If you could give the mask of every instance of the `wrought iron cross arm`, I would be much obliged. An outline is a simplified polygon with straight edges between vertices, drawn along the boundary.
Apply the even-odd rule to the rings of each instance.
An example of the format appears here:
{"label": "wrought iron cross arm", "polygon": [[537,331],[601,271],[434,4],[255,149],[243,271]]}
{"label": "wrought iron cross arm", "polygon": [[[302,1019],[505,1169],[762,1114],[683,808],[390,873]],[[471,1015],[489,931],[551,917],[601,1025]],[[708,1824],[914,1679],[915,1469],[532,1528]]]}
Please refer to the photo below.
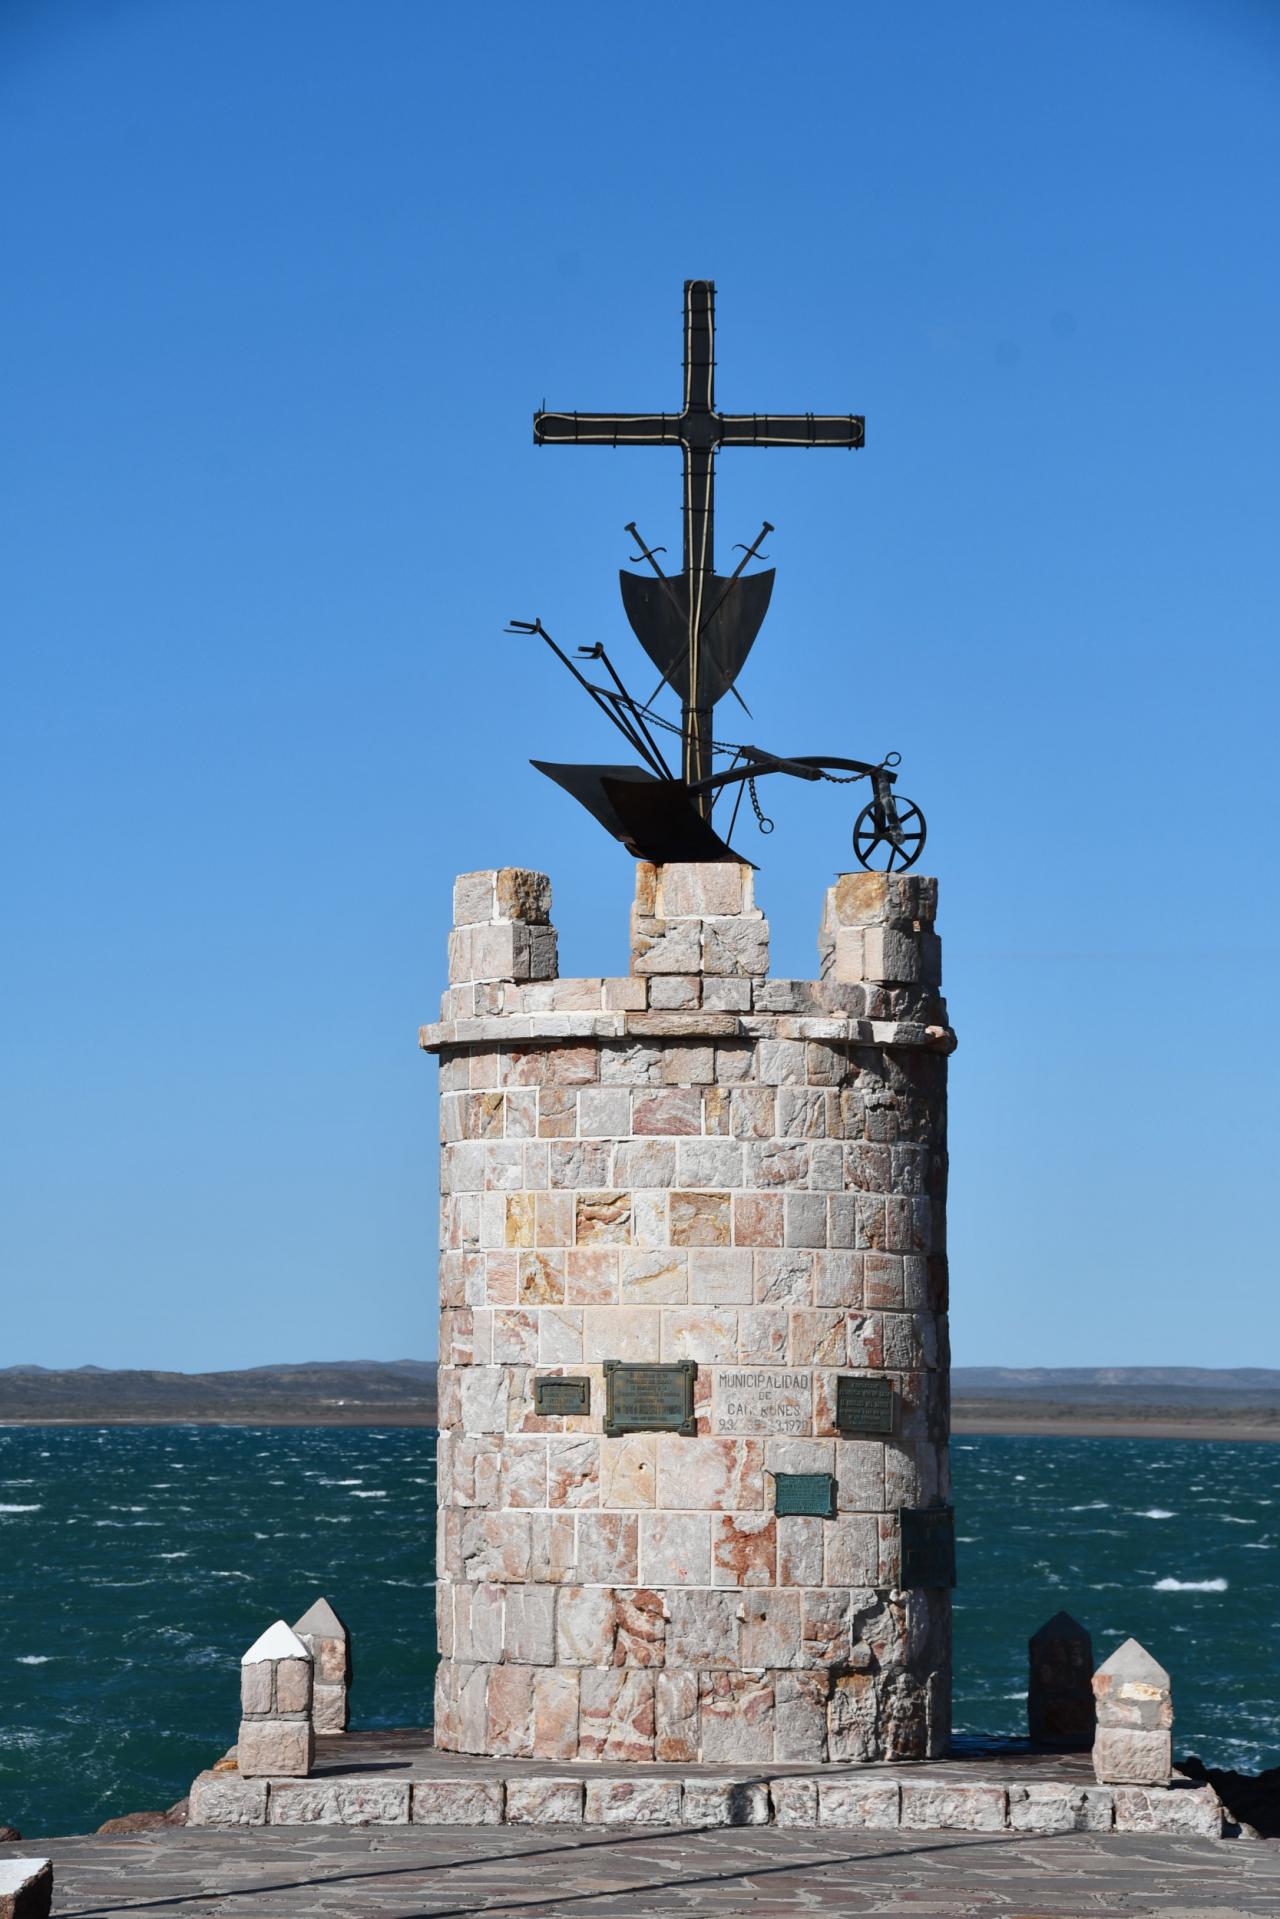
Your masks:
{"label": "wrought iron cross arm", "polygon": [[534,417],[534,440],[536,444],[593,444],[609,446],[648,446],[679,445],[681,441],[681,423],[679,415],[634,415],[537,412]]}
{"label": "wrought iron cross arm", "polygon": [[755,445],[773,447],[804,447],[825,446],[855,449],[864,446],[865,417],[851,414],[809,414],[787,415],[746,414],[719,416],[720,441],[725,445]]}

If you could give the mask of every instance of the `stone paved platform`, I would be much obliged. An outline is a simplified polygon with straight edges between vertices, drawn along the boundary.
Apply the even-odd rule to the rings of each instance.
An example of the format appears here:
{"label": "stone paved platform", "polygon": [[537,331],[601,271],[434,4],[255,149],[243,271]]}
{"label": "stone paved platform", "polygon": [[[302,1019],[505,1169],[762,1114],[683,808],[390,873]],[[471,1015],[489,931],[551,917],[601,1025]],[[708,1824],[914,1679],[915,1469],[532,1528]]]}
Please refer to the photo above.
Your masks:
{"label": "stone paved platform", "polygon": [[199,1827],[386,1826],[646,1826],[654,1828],[777,1827],[885,1831],[1159,1832],[1216,1839],[1223,1834],[1222,1808],[1211,1788],[1180,1780],[1170,1789],[1096,1785],[1088,1756],[1037,1752],[1017,1741],[914,1765],[696,1767],[634,1762],[572,1764],[463,1755],[434,1749],[429,1731],[361,1732],[318,1745],[315,1769],[308,1778],[243,1779],[233,1770],[205,1772],[192,1784],[189,1824]]}
{"label": "stone paved platform", "polygon": [[1280,1909],[1280,1849],[1270,1843],[1091,1833],[1044,1837],[1018,1834],[841,1833],[769,1829],[666,1833],[580,1828],[382,1829],[371,1831],[315,1827],[217,1832],[183,1829],[129,1836],[72,1838],[40,1843],[55,1862],[54,1914],[66,1919],[177,1919],[198,1915],[259,1919],[447,1919],[482,1913],[493,1919],[717,1919],[822,1919],[822,1915],[926,1919],[1272,1919]]}

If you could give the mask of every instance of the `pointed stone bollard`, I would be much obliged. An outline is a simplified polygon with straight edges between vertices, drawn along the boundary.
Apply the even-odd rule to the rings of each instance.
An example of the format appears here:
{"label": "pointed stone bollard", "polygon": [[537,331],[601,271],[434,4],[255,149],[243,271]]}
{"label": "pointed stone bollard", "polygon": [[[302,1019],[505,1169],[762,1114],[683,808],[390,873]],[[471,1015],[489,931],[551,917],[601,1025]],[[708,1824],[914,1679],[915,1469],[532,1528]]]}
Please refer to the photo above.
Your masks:
{"label": "pointed stone bollard", "polygon": [[241,1777],[307,1776],[315,1755],[312,1723],[313,1663],[311,1652],[282,1619],[277,1621],[248,1649],[241,1662],[241,1720],[237,1745],[237,1766]]}
{"label": "pointed stone bollard", "polygon": [[313,1657],[313,1727],[317,1735],[342,1734],[348,1728],[348,1690],[352,1675],[349,1633],[327,1599],[321,1595],[295,1624],[293,1629]]}
{"label": "pointed stone bollard", "polygon": [[1171,1753],[1172,1702],[1170,1677],[1135,1639],[1129,1638],[1093,1674],[1092,1685],[1097,1714],[1097,1728],[1093,1748],[1094,1769],[1098,1783],[1169,1786],[1172,1772]]}
{"label": "pointed stone bollard", "polygon": [[1092,1686],[1093,1660],[1091,1637],[1086,1628],[1062,1610],[1038,1629],[1029,1642],[1028,1726],[1030,1739],[1039,1744],[1066,1750],[1087,1750],[1091,1746],[1097,1724]]}

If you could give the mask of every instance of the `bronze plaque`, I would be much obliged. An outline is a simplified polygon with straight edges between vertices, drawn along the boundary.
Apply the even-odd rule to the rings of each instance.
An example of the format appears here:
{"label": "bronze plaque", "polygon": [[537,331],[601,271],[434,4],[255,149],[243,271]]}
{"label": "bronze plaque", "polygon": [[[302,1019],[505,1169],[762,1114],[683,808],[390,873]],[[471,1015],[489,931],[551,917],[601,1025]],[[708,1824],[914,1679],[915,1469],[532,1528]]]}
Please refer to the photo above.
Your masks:
{"label": "bronze plaque", "polygon": [[539,1416],[584,1416],[590,1413],[590,1378],[585,1376],[537,1378],[534,1385],[535,1411]]}
{"label": "bronze plaque", "polygon": [[647,1431],[673,1431],[689,1437],[696,1434],[693,1400],[697,1366],[694,1360],[663,1364],[633,1364],[608,1360],[603,1364],[608,1398],[602,1431],[608,1436]]}
{"label": "bronze plaque", "polygon": [[841,1433],[860,1436],[876,1436],[892,1434],[893,1429],[893,1389],[891,1381],[886,1377],[842,1374],[837,1377],[835,1425]]}
{"label": "bronze plaque", "polygon": [[836,1481],[832,1475],[821,1473],[806,1474],[778,1473],[774,1475],[775,1487],[775,1512],[777,1516],[800,1515],[832,1519],[836,1517]]}
{"label": "bronze plaque", "polygon": [[903,1589],[952,1587],[956,1584],[955,1561],[954,1512],[950,1507],[934,1507],[926,1509],[901,1509],[899,1513],[901,1532],[901,1585]]}

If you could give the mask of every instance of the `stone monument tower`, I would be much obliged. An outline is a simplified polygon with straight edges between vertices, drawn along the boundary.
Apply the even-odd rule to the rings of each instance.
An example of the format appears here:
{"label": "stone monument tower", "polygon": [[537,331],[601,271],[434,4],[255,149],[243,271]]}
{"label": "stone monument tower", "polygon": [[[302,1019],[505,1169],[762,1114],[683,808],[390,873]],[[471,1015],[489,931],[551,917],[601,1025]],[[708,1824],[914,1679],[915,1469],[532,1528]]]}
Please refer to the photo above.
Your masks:
{"label": "stone monument tower", "polygon": [[[612,979],[560,978],[547,877],[512,867],[462,875],[455,886],[448,992],[421,1044],[441,1059],[442,1172],[437,1743],[450,1750],[506,1756],[699,1763],[927,1758],[947,1749],[954,1550],[947,1455],[946,1058],[954,1043],[941,997],[935,881],[909,873],[925,841],[924,815],[895,791],[897,758],[783,757],[716,737],[712,712],[742,669],[768,607],[773,572],[748,573],[769,523],[729,578],[714,572],[714,460],[723,446],[861,447],[860,415],[726,415],[715,409],[714,286],[693,280],[684,287],[684,397],[679,414],[537,414],[539,444],[679,446],[684,468],[684,569],[671,579],[631,524],[650,576],[621,574],[626,618],[662,679],[648,701],[633,699],[601,645],[565,654],[537,619],[510,630],[542,638],[625,739],[636,765],[539,765],[638,860],[628,974]],[[730,844],[744,791],[765,829],[756,782],[771,775],[871,786],[852,841],[864,871],[840,875],[822,909],[817,980],[772,980],[753,867]],[[664,689],[680,700],[678,726],[654,707]]]}
{"label": "stone monument tower", "polygon": [[559,979],[547,879],[518,869],[467,874],[458,880],[443,1017],[421,1039],[441,1059],[442,1179],[437,1744],[458,1751],[565,1760],[846,1761],[938,1756],[949,1738],[951,1540],[947,1443],[946,1056],[954,1043],[940,997],[935,881],[908,874],[846,873],[826,894],[817,981],[769,979],[768,932],[745,864],[639,864],[628,977]]}

